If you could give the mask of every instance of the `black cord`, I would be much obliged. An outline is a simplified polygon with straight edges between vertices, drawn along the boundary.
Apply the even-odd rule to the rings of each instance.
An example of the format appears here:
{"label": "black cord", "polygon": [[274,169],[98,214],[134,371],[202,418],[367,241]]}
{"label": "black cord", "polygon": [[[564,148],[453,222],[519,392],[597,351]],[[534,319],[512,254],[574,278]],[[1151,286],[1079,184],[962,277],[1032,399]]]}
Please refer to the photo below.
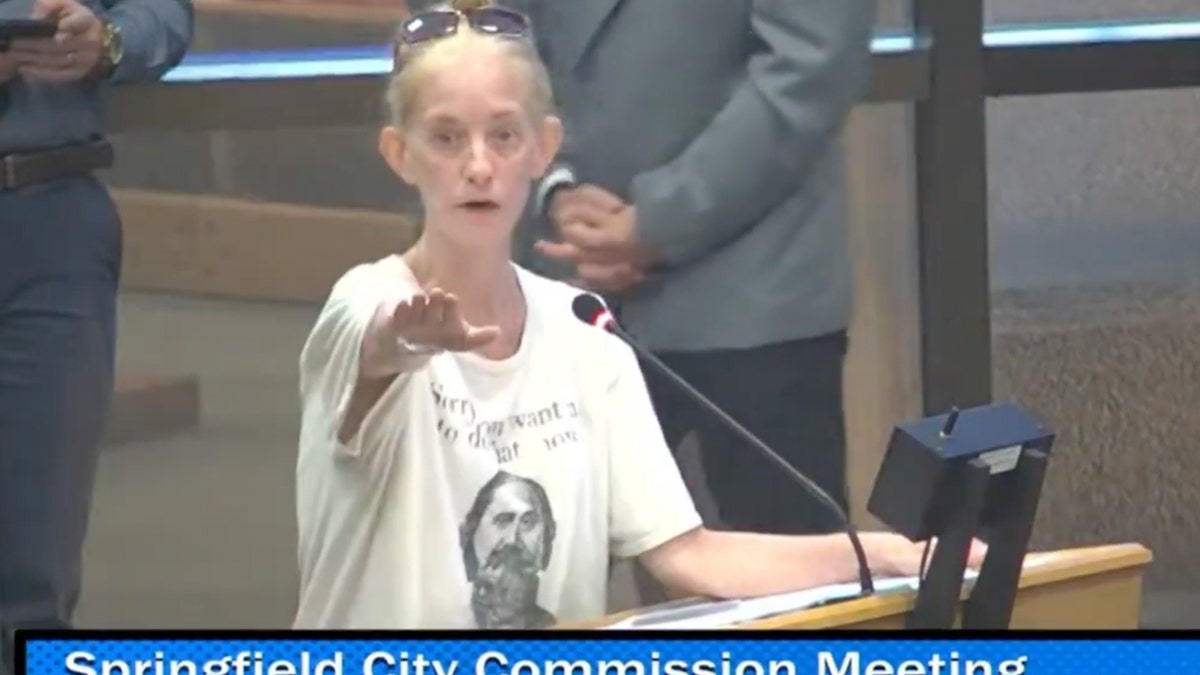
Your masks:
{"label": "black cord", "polygon": [[923,548],[923,552],[921,557],[918,575],[918,579],[917,590],[920,590],[926,571],[926,567],[931,549],[931,545],[932,539],[927,539]]}
{"label": "black cord", "polygon": [[[793,466],[726,412],[718,407],[678,374],[665,365],[655,354],[636,347],[636,342],[622,329],[615,327],[609,329],[635,348],[641,358],[670,380],[696,403],[720,420],[743,441],[755,447],[764,458],[772,462],[835,515],[849,539],[859,567],[860,597],[867,597],[875,594],[872,574],[858,531],[841,505],[821,487]],[[577,314],[582,318],[591,313],[585,310],[581,315],[577,309]],[[581,294],[580,298],[589,297]]]}

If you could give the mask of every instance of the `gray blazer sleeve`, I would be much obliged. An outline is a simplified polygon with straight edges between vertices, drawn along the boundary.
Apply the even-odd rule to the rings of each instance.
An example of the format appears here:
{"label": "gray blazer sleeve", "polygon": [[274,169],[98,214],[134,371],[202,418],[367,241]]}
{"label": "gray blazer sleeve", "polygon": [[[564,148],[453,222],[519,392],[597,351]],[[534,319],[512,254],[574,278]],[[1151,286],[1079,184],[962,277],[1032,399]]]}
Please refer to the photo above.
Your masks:
{"label": "gray blazer sleeve", "polygon": [[107,8],[105,15],[120,30],[123,53],[121,62],[112,74],[111,80],[116,83],[159,79],[182,60],[192,40],[194,28],[194,9],[191,0],[110,0],[104,3]]}
{"label": "gray blazer sleeve", "polygon": [[631,186],[632,201],[636,207],[640,240],[662,251],[667,265],[684,264],[727,242],[762,218],[767,212],[798,189],[810,169],[837,138],[848,112],[864,91],[870,63],[870,42],[875,16],[874,0],[753,0],[751,27],[766,49],[749,59],[747,77],[700,135],[674,161],[635,176]]}

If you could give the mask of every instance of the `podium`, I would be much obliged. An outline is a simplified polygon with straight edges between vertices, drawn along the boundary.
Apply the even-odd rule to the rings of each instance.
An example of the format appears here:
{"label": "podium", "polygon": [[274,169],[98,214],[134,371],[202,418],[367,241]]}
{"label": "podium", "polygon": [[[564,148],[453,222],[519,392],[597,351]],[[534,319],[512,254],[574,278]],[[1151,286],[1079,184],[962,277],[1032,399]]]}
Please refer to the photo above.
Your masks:
{"label": "podium", "polygon": [[[1150,551],[1139,543],[1125,543],[1028,554],[1022,575],[1010,625],[1010,629],[1136,629],[1139,621],[1144,570],[1152,558]],[[819,630],[842,629],[869,630],[903,630],[906,615],[914,606],[915,592],[904,591],[842,602],[730,626],[729,630]],[[563,629],[599,629],[643,612],[644,608],[611,615],[595,621],[559,625]]]}

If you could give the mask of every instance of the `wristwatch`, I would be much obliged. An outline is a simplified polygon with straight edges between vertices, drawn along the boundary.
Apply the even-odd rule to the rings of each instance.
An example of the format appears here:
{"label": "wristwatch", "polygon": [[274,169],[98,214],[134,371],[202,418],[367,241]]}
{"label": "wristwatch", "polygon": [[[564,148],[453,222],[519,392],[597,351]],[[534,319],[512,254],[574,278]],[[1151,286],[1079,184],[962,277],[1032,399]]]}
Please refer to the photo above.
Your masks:
{"label": "wristwatch", "polygon": [[569,165],[559,164],[552,169],[542,180],[534,195],[534,208],[537,215],[544,218],[547,214],[550,199],[557,189],[573,187],[579,183],[573,170]]}
{"label": "wristwatch", "polygon": [[97,67],[99,76],[106,80],[119,65],[123,56],[123,45],[121,33],[119,28],[112,20],[104,19],[102,23],[102,31],[100,60]]}

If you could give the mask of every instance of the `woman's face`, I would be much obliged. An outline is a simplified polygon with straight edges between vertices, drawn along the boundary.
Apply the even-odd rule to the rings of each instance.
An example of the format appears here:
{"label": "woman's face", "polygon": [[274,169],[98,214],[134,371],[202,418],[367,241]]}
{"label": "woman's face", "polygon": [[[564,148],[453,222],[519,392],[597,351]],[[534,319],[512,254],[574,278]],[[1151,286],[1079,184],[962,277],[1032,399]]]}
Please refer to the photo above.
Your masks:
{"label": "woman's face", "polygon": [[536,119],[530,110],[532,88],[520,63],[483,43],[462,50],[419,84],[419,95],[412,118],[404,130],[386,129],[380,147],[395,171],[408,183],[417,186],[423,201],[426,231],[465,246],[492,246],[507,242],[529,196],[532,182],[542,175],[557,150],[561,133],[556,119]]}

